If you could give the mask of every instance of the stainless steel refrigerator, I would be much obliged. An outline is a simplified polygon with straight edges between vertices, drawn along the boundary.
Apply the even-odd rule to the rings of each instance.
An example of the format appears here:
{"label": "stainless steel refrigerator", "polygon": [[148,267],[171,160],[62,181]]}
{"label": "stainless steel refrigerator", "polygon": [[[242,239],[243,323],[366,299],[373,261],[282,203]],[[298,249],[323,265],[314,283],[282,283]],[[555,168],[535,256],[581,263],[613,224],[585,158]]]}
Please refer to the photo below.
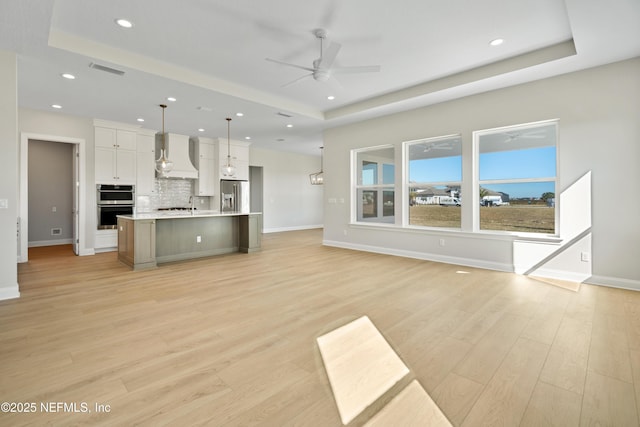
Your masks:
{"label": "stainless steel refrigerator", "polygon": [[250,195],[249,182],[240,180],[220,180],[220,212],[233,212],[250,213]]}

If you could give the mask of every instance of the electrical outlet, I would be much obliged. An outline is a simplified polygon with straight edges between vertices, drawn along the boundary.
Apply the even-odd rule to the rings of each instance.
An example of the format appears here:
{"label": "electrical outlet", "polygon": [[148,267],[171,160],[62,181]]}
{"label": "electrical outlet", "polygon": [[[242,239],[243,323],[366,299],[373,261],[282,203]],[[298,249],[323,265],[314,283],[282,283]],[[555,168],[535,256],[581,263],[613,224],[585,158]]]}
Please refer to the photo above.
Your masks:
{"label": "electrical outlet", "polygon": [[584,262],[589,262],[590,260],[590,256],[589,252],[581,252],[581,261]]}
{"label": "electrical outlet", "polygon": [[201,243],[202,239],[200,235],[199,235],[197,236],[196,237],[196,241],[197,243]]}
{"label": "electrical outlet", "polygon": [[55,212],[53,213],[57,212],[57,207],[55,206],[52,207],[52,212]]}
{"label": "electrical outlet", "polygon": [[441,246],[445,246],[445,239],[441,239],[443,238],[439,239],[439,245]]}

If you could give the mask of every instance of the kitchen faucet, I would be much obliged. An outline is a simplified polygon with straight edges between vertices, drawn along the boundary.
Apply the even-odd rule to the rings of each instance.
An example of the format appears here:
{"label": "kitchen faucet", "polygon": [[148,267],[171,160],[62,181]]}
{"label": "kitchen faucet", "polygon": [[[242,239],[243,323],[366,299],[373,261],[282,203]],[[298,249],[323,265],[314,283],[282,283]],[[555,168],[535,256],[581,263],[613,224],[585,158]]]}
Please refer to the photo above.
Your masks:
{"label": "kitchen faucet", "polygon": [[195,201],[193,196],[192,194],[189,198],[189,201],[191,213],[192,215],[194,214],[195,206]]}

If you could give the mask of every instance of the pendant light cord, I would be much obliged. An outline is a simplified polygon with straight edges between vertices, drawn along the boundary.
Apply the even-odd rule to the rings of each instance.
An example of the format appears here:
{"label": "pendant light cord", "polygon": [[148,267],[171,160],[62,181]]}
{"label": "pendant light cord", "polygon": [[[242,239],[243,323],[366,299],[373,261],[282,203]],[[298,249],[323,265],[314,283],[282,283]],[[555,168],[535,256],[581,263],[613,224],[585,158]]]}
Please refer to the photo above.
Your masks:
{"label": "pendant light cord", "polygon": [[226,119],[228,123],[228,151],[227,162],[227,166],[229,166],[231,165],[230,160],[230,121],[233,119],[229,118],[226,118]]}
{"label": "pendant light cord", "polygon": [[164,157],[166,152],[166,144],[165,125],[164,127],[165,121],[165,110],[168,106],[164,104],[159,104],[162,109],[162,132],[163,140],[162,151],[163,149],[162,157]]}

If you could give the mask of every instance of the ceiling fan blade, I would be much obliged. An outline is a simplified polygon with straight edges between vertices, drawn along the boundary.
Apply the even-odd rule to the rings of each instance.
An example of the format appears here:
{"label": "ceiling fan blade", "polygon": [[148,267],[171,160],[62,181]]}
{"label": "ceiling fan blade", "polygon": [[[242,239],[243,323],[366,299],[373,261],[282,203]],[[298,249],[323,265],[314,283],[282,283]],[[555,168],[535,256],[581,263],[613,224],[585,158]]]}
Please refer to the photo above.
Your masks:
{"label": "ceiling fan blade", "polygon": [[377,65],[373,66],[363,66],[341,67],[335,67],[330,70],[334,73],[343,73],[341,74],[350,73],[355,73],[376,72],[380,72],[381,67]]}
{"label": "ceiling fan blade", "polygon": [[268,61],[283,65],[300,69],[312,72],[315,71],[313,68],[307,67],[302,66],[285,62],[269,58],[264,58]]}
{"label": "ceiling fan blade", "polygon": [[322,55],[322,59],[318,65],[318,68],[329,69],[335,60],[337,55],[341,48],[340,44],[333,42],[331,42],[328,48],[326,48]]}
{"label": "ceiling fan blade", "polygon": [[287,87],[296,83],[308,77],[313,76],[313,73],[309,73],[311,74],[306,74],[296,79],[281,86],[282,87]]}

